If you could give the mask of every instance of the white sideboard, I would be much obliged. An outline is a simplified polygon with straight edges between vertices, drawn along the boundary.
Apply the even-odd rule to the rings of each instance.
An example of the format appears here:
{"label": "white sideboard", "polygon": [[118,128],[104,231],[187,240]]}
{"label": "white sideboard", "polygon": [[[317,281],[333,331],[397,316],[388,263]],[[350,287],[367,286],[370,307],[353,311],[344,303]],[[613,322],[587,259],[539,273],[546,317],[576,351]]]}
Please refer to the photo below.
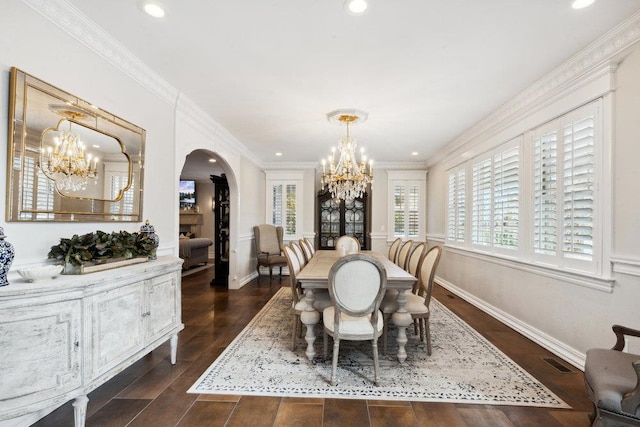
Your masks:
{"label": "white sideboard", "polygon": [[152,261],[100,272],[77,276],[64,275],[54,279],[36,283],[29,283],[18,277],[9,275],[10,286],[0,287],[0,426],[22,426],[31,424],[70,400],[74,399],[75,427],[84,426],[88,401],[87,394],[166,341],[171,341],[171,364],[176,363],[177,335],[184,326],[181,321],[181,259],[174,257],[160,257]]}

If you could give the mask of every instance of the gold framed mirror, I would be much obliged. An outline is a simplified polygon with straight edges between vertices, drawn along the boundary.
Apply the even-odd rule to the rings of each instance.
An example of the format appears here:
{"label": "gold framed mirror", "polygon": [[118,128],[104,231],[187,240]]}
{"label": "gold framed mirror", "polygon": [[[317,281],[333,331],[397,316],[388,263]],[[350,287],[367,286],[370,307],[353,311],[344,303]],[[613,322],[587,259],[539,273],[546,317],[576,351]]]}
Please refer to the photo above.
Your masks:
{"label": "gold framed mirror", "polygon": [[87,102],[13,67],[11,70],[6,214],[7,221],[121,221],[138,222],[142,221],[145,130]]}

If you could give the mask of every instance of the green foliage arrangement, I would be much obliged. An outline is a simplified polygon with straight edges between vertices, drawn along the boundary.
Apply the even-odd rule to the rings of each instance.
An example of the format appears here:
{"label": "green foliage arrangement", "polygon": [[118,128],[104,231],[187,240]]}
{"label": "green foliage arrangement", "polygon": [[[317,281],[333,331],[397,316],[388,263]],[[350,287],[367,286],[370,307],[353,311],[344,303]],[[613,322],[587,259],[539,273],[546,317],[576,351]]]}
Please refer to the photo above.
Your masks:
{"label": "green foliage arrangement", "polygon": [[131,233],[123,231],[108,233],[99,231],[80,235],[74,235],[70,238],[61,238],[59,244],[52,246],[48,254],[48,259],[55,259],[71,265],[78,266],[88,263],[100,263],[112,258],[120,258],[127,259],[137,257],[149,257],[155,254],[157,243],[145,233]]}

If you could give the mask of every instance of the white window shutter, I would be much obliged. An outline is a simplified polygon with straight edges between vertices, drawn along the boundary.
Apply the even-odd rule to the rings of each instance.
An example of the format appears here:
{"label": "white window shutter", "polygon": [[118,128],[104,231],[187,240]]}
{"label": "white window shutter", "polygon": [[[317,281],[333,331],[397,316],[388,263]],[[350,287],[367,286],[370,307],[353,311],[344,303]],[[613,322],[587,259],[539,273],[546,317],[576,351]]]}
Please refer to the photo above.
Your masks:
{"label": "white window shutter", "polygon": [[492,211],[491,207],[492,199],[492,166],[491,157],[473,164],[472,171],[472,222],[471,239],[473,244],[487,246],[491,244],[491,223]]}
{"label": "white window shutter", "polygon": [[494,170],[493,217],[493,246],[508,249],[517,249],[519,242],[519,231],[520,187],[519,164],[519,147],[516,146],[494,155]]}
{"label": "white window shutter", "polygon": [[448,182],[448,204],[447,221],[448,225],[447,230],[447,240],[458,243],[464,243],[465,239],[466,213],[466,200],[465,169],[461,168],[449,173]]}
{"label": "white window shutter", "polygon": [[557,244],[557,218],[558,142],[558,132],[554,130],[543,134],[534,138],[534,225],[534,253],[555,256]]}

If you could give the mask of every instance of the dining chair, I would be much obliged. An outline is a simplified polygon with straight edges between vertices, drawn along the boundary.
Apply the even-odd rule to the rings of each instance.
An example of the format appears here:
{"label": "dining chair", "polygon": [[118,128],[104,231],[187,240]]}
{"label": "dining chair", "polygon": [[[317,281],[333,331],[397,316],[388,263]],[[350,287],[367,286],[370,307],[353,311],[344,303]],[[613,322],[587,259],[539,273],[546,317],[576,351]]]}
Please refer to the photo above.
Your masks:
{"label": "dining chair", "polygon": [[374,365],[374,384],[379,387],[379,367],[377,341],[383,330],[383,316],[379,309],[387,283],[386,271],[382,263],[370,255],[359,253],[344,256],[337,260],[332,267],[328,276],[328,290],[333,305],[324,309],[323,313],[324,335],[324,354],[327,359],[328,335],[332,336],[334,340],[331,381],[331,385],[335,385],[340,342],[342,340],[354,340],[358,341],[371,340]]}
{"label": "dining chair", "polygon": [[301,267],[305,266],[307,261],[301,248],[298,242],[292,241],[288,244],[294,251],[300,263]]}
{"label": "dining chair", "polygon": [[640,330],[614,324],[612,328],[616,338],[616,344],[610,349],[594,348],[587,350],[584,368],[585,383],[589,397],[595,408],[595,413],[592,420],[594,427],[617,426],[640,426],[640,354],[625,352],[625,336],[640,337]]}
{"label": "dining chair", "polygon": [[404,242],[400,247],[398,251],[398,255],[396,260],[396,264],[401,268],[406,270],[406,263],[411,249],[413,245],[413,241],[411,239]]}
{"label": "dining chair", "polygon": [[391,262],[396,263],[397,256],[398,254],[398,250],[402,241],[402,239],[400,238],[396,238],[391,244],[389,248],[388,257]]}
{"label": "dining chair", "polygon": [[[296,348],[296,338],[301,332],[301,326],[300,315],[306,307],[304,301],[302,300],[304,296],[300,285],[297,279],[298,274],[302,268],[298,258],[293,248],[290,245],[283,248],[289,271],[290,284],[292,299],[293,320],[292,331],[292,340],[291,344],[292,352]],[[320,312],[332,304],[328,291],[319,289],[314,291],[314,309]]]}
{"label": "dining chair", "polygon": [[310,239],[305,237],[303,240],[307,245],[310,251],[310,252],[312,256],[315,252],[315,248],[314,245],[311,241]]}
{"label": "dining chair", "polygon": [[[417,294],[412,293],[408,294],[405,308],[411,315],[413,319],[418,321],[419,333],[420,340],[426,342],[426,347],[428,356],[432,354],[430,327],[429,321],[430,315],[430,304],[436,269],[440,259],[442,250],[441,246],[435,246],[424,253],[419,262],[417,281],[419,287]],[[397,295],[393,296],[385,295],[381,304],[381,311],[383,311],[385,327],[388,322],[389,317],[398,310]],[[385,329],[383,337],[383,352],[386,353],[387,337],[387,330]]]}
{"label": "dining chair", "polygon": [[300,239],[298,243],[299,243],[300,249],[301,247],[305,259],[305,263],[308,263],[311,258],[313,254],[307,243],[304,239]]}
{"label": "dining chair", "polygon": [[340,236],[337,240],[335,244],[335,250],[342,254],[354,254],[360,252],[360,243],[355,237],[351,236],[343,235],[345,236]]}
{"label": "dining chair", "polygon": [[269,277],[271,281],[273,267],[280,267],[280,275],[282,275],[282,267],[287,265],[286,258],[282,255],[283,237],[283,228],[274,226],[270,224],[263,224],[254,227],[255,242],[256,248],[257,264],[256,269],[260,278],[260,267],[264,266],[269,268]]}

